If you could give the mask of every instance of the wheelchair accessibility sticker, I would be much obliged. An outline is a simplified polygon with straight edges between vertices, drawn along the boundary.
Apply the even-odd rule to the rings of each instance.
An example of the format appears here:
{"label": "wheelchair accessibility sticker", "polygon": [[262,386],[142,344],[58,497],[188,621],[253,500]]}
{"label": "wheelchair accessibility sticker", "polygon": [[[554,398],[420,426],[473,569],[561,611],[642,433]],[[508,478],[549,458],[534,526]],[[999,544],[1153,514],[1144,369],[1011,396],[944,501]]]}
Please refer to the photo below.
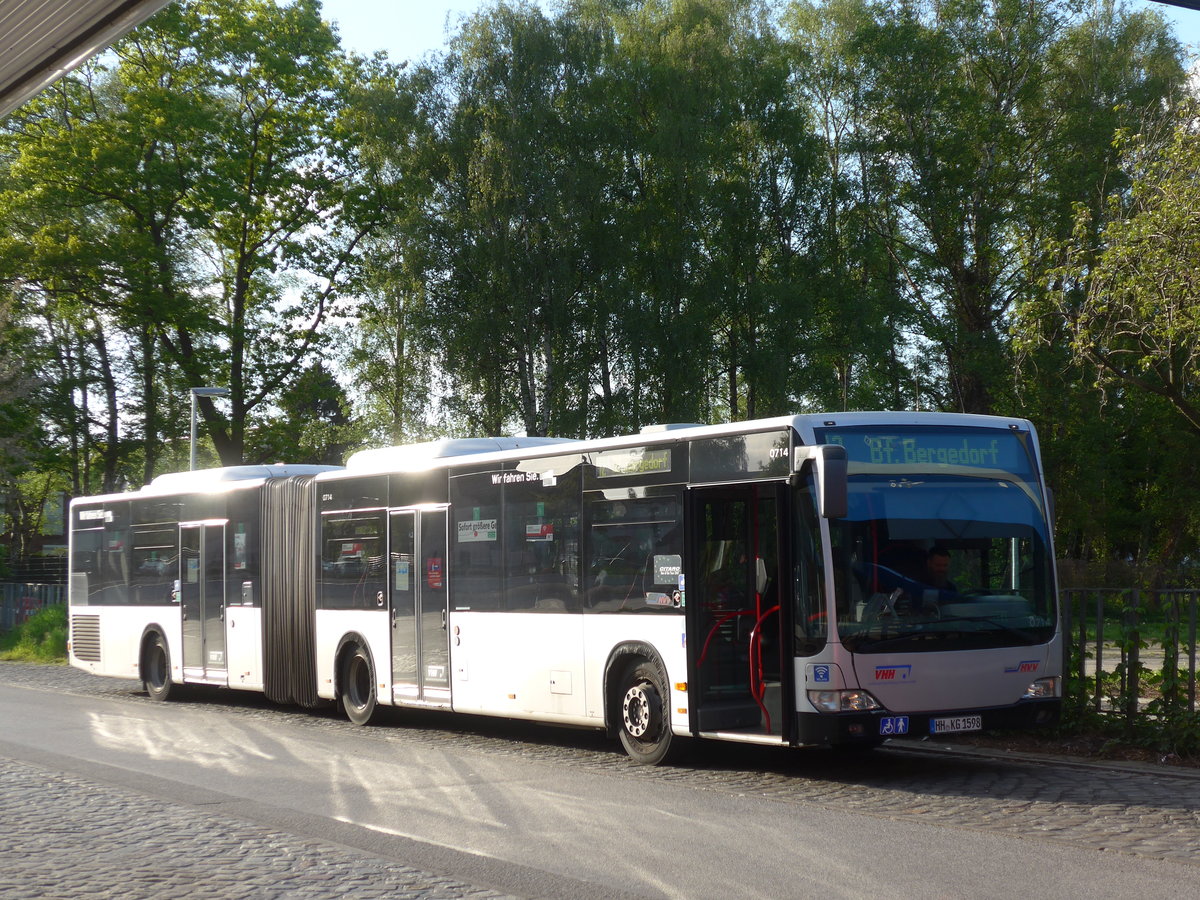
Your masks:
{"label": "wheelchair accessibility sticker", "polygon": [[888,716],[880,718],[880,729],[879,734],[882,736],[896,736],[907,735],[909,728],[909,716]]}

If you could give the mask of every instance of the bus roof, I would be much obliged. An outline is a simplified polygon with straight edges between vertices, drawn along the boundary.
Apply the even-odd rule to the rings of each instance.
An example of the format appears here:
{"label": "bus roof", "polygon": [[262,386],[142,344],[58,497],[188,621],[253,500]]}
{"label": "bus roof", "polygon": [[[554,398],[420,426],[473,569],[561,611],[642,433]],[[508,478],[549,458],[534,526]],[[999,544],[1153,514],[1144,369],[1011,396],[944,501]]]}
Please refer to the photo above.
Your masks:
{"label": "bus roof", "polygon": [[635,434],[585,440],[538,437],[498,437],[442,440],[359,451],[348,458],[345,468],[331,472],[327,477],[335,479],[360,475],[394,472],[416,472],[451,465],[462,457],[472,457],[472,461],[485,462],[511,460],[530,456],[530,450],[543,451],[532,455],[547,455],[676,442],[691,439],[791,428],[797,432],[802,444],[815,442],[815,429],[832,426],[876,425],[881,426],[920,425],[1033,429],[1027,419],[934,412],[876,412],[808,413],[714,425],[650,425]]}
{"label": "bus roof", "polygon": [[635,434],[586,440],[528,436],[448,439],[358,451],[348,458],[345,467],[289,464],[236,466],[163,474],[137,491],[76,499],[89,501],[191,492],[219,492],[270,479],[303,475],[320,475],[327,479],[395,472],[417,472],[450,465],[465,456],[483,462],[518,459],[533,455],[547,455],[669,443],[685,440],[788,428],[796,430],[801,445],[815,443],[815,429],[826,427],[932,425],[983,428],[1013,428],[1036,433],[1029,420],[1012,417],[917,411],[876,411],[801,414],[713,425],[650,425]]}
{"label": "bus roof", "polygon": [[336,466],[297,464],[275,464],[271,465],[249,465],[215,468],[164,474],[153,479],[150,484],[140,489],[146,493],[174,493],[188,491],[220,490],[223,486],[233,483],[306,475],[314,475],[341,468]]}
{"label": "bus roof", "polygon": [[182,493],[215,493],[263,482],[269,479],[306,475],[314,475],[339,469],[335,466],[296,464],[275,464],[271,465],[250,465],[214,468],[162,474],[156,477],[148,484],[134,491],[76,498],[71,503],[81,502],[110,501],[115,499],[128,500],[140,497],[168,495]]}
{"label": "bus roof", "polygon": [[550,455],[645,445],[677,442],[688,438],[765,430],[772,427],[783,428],[792,422],[791,416],[776,419],[708,426],[650,426],[637,434],[595,439],[573,439],[534,437],[489,438],[435,441],[426,443],[361,451],[349,457],[344,470],[329,474],[333,478],[406,471],[415,472],[453,464],[455,458],[470,456],[472,461],[489,462],[524,458],[530,456],[530,450],[542,451],[531,455]]}
{"label": "bus roof", "polygon": [[494,437],[488,438],[445,439],[407,445],[362,450],[351,455],[346,462],[346,473],[401,471],[429,468],[435,460],[470,455],[486,454],[494,452],[580,443],[570,439],[539,437]]}

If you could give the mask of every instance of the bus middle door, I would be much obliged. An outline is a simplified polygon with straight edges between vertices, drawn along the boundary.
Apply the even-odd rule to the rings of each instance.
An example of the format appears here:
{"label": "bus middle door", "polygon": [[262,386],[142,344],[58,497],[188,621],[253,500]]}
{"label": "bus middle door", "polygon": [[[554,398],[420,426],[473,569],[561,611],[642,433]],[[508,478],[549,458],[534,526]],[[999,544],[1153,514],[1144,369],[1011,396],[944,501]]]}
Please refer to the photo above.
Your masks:
{"label": "bus middle door", "polygon": [[393,701],[448,707],[450,698],[446,571],[447,513],[445,508],[395,510],[390,515],[389,542],[389,585],[391,620]]}

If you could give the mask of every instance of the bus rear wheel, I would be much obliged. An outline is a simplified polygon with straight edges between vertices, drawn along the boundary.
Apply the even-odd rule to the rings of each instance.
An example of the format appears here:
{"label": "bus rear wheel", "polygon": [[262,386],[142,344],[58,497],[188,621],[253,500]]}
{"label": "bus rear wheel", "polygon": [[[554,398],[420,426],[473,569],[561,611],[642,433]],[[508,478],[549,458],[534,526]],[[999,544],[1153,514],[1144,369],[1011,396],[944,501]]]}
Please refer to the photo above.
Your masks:
{"label": "bus rear wheel", "polygon": [[143,653],[142,667],[143,685],[148,695],[153,701],[167,701],[172,693],[173,683],[170,673],[169,653],[165,640],[161,634],[155,633],[148,638]]}
{"label": "bus rear wheel", "polygon": [[356,725],[367,725],[373,717],[377,706],[377,698],[373,666],[369,655],[364,647],[356,645],[345,657],[340,680],[342,705],[349,720]]}
{"label": "bus rear wheel", "polygon": [[620,703],[620,740],[626,752],[635,763],[646,765],[657,765],[674,759],[680,751],[682,742],[676,739],[671,730],[667,703],[669,696],[665,681],[657,666],[644,661],[633,668],[626,680]]}

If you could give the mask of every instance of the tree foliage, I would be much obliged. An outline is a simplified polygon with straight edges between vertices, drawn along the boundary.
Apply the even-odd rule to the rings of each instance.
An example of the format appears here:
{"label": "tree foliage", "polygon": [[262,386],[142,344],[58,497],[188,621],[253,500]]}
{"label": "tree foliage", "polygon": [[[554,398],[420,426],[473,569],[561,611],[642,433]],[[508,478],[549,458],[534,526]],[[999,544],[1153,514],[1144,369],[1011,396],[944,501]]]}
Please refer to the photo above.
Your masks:
{"label": "tree foliage", "polygon": [[1155,445],[1183,448],[1196,425],[1190,259],[1186,142],[1144,137],[1113,143],[1184,92],[1182,51],[1159,15],[1104,2],[1084,9],[1060,0],[628,0],[497,1],[460,20],[443,50],[407,63],[348,58],[314,0],[189,0],[172,5],[107,55],[18,112],[0,132],[0,270],[8,317],[0,317],[0,346],[23,342],[27,365],[0,397],[0,412],[16,429],[0,448],[16,471],[47,468],[75,493],[141,481],[184,460],[188,386],[227,385],[229,401],[201,401],[205,428],[221,461],[333,461],[356,444],[474,433],[582,436],[628,433],[656,421],[721,421],[813,410],[916,408],[1027,415],[1042,428],[1050,481],[1057,484],[1064,545],[1075,555],[1167,559],[1195,553],[1197,524],[1171,505],[1172,482],[1194,474]]}
{"label": "tree foliage", "polygon": [[1087,209],[1080,209],[1076,241],[1064,278],[1067,285],[1081,285],[1078,300],[1068,288],[1055,297],[1077,360],[1094,367],[1101,383],[1116,384],[1159,396],[1171,405],[1195,436],[1200,436],[1200,184],[1200,110],[1193,101],[1179,105],[1161,130],[1121,136],[1122,166],[1129,178],[1130,190],[1111,196],[1097,249],[1090,245],[1092,218]]}
{"label": "tree foliage", "polygon": [[1078,555],[1167,564],[1196,553],[1197,466],[1190,448],[1200,431],[1197,391],[1200,387],[1200,268],[1200,220],[1196,214],[1200,146],[1195,99],[1147,113],[1140,129],[1120,131],[1112,149],[1117,159],[1104,203],[1076,204],[1074,234],[1064,245],[1065,263],[1054,272],[1057,288],[1025,309],[1025,337],[1051,345],[1077,373],[1080,384],[1071,392],[1093,416],[1090,422],[1076,413],[1066,440],[1082,451],[1063,476],[1072,489],[1066,496],[1080,505],[1072,535]]}
{"label": "tree foliage", "polygon": [[40,321],[61,395],[52,412],[58,433],[83,441],[69,459],[75,489],[114,488],[123,477],[136,483],[158,472],[166,438],[174,467],[186,456],[180,424],[189,386],[217,384],[230,387],[227,411],[207,397],[199,405],[219,458],[226,464],[259,459],[265,447],[246,446],[247,429],[259,433],[278,415],[276,402],[320,343],[322,326],[354,266],[356,245],[375,223],[365,206],[352,137],[338,118],[354,70],[313,0],[281,6],[267,0],[221,3],[198,0],[171,6],[78,75],[69,77],[10,119],[1,140],[9,167],[0,198],[0,214],[7,226],[0,242],[0,261],[29,321]]}

